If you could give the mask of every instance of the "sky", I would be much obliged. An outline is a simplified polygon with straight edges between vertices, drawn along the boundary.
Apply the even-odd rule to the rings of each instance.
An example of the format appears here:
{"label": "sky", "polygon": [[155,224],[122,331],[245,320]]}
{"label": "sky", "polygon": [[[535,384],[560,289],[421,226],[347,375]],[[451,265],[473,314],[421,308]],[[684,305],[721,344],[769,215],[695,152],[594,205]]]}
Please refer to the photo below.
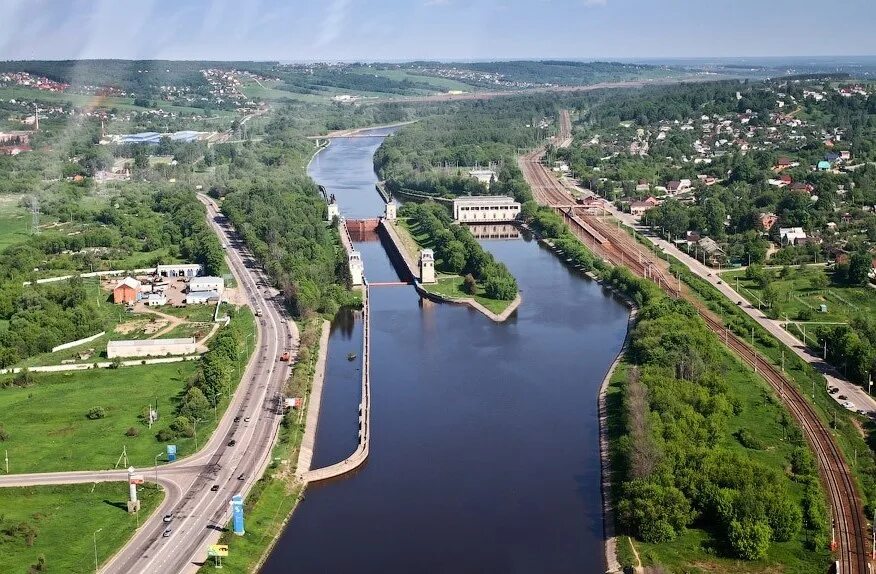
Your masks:
{"label": "sky", "polygon": [[811,56],[876,55],[876,0],[848,0],[834,4],[819,0],[199,0],[0,0],[0,59],[83,59],[88,58],[233,60],[332,61],[466,60],[556,58],[589,60],[694,57]]}

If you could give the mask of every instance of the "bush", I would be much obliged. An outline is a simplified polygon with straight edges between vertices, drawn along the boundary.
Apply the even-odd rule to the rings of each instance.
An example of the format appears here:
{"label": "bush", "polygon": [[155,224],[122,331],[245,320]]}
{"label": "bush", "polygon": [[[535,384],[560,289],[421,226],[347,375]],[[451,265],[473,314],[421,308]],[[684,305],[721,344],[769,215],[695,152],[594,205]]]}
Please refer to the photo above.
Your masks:
{"label": "bush", "polygon": [[106,412],[104,408],[97,406],[98,407],[93,407],[86,413],[86,417],[91,420],[95,420],[104,418],[106,416]]}
{"label": "bush", "polygon": [[464,292],[471,295],[475,295],[477,292],[477,283],[471,273],[465,275],[463,283],[463,288]]}
{"label": "bush", "polygon": [[764,446],[763,442],[755,436],[752,432],[747,429],[740,429],[736,434],[737,440],[746,448],[754,450],[763,450]]}
{"label": "bush", "polygon": [[9,439],[9,434],[8,432],[3,425],[0,425],[0,442],[4,442]]}
{"label": "bush", "polygon": [[732,550],[735,555],[746,560],[756,560],[764,557],[768,549],[771,536],[771,529],[767,524],[761,521],[747,520],[741,522],[733,519],[730,524],[728,530],[728,539]]}
{"label": "bush", "polygon": [[130,427],[126,430],[125,435],[129,437],[135,437],[139,436],[140,432],[136,427]]}
{"label": "bush", "polygon": [[175,432],[168,428],[160,429],[156,434],[156,439],[160,442],[168,442],[175,439],[178,436]]}

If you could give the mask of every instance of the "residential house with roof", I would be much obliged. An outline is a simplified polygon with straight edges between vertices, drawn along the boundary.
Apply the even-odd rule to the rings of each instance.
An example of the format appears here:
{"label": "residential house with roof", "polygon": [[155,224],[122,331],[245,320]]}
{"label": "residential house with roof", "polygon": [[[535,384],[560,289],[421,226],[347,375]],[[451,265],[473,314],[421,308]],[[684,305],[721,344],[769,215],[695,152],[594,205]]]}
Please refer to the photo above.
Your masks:
{"label": "residential house with roof", "polygon": [[779,233],[782,244],[787,245],[796,245],[807,238],[807,236],[802,227],[791,227],[789,228],[780,228]]}
{"label": "residential house with roof", "polygon": [[119,281],[113,289],[113,301],[117,304],[133,304],[140,300],[141,296],[141,289],[142,285],[140,281],[132,277],[126,277]]}

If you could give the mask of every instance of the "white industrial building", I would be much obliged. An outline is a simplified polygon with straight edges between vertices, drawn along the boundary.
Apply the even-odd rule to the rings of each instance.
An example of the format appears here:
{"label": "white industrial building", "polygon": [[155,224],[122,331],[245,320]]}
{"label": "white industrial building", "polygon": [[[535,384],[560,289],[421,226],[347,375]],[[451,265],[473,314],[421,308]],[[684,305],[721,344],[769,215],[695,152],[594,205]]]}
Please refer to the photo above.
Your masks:
{"label": "white industrial building", "polygon": [[208,276],[199,277],[194,277],[189,281],[188,288],[188,292],[207,291],[215,291],[221,294],[224,290],[224,280],[222,277]]}
{"label": "white industrial building", "polygon": [[210,290],[206,291],[191,291],[186,294],[186,298],[185,300],[186,304],[204,304],[220,300],[221,294],[214,290]]}
{"label": "white industrial building", "polygon": [[153,307],[162,306],[167,304],[167,299],[163,291],[153,291],[155,292],[148,293],[143,300],[147,306]]}
{"label": "white industrial building", "polygon": [[159,264],[156,268],[155,274],[162,277],[192,277],[199,276],[202,272],[202,266],[199,264],[184,264]]}
{"label": "white industrial building", "polygon": [[193,337],[187,338],[155,339],[109,341],[107,345],[107,357],[111,359],[116,358],[147,357],[161,357],[169,355],[187,355],[197,353],[197,345]]}
{"label": "white industrial building", "polygon": [[479,182],[483,184],[488,188],[489,188],[492,182],[496,180],[496,175],[494,171],[486,169],[473,169],[468,172],[469,176],[476,179]]}
{"label": "white industrial building", "polygon": [[515,221],[520,211],[521,205],[510,197],[504,196],[470,196],[453,199],[453,215],[455,221],[464,223],[471,222],[481,223],[492,222]]}

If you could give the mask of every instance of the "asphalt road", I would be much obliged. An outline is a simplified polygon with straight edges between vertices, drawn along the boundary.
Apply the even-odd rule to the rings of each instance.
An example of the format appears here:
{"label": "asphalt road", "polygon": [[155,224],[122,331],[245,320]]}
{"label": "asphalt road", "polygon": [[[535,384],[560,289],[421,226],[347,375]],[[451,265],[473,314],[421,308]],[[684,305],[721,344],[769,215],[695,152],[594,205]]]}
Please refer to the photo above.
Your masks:
{"label": "asphalt road", "polygon": [[[151,469],[138,469],[148,481],[158,482],[166,491],[165,499],[153,516],[144,522],[131,540],[100,569],[106,573],[170,573],[193,572],[206,558],[207,546],[217,541],[230,516],[230,499],[235,494],[246,494],[267,466],[282,416],[282,387],[289,375],[291,364],[277,360],[283,352],[289,351],[294,361],[298,350],[298,332],[294,322],[287,320],[275,290],[268,288],[266,278],[210,198],[199,194],[199,199],[206,205],[210,223],[227,247],[227,258],[232,272],[251,306],[263,311],[258,319],[255,349],[231,404],[207,444],[197,453],[188,458]],[[0,476],[0,486],[83,483],[127,480],[127,471],[83,471]],[[168,525],[163,522],[163,516],[169,513],[174,517]],[[232,437],[236,442],[235,447],[227,446]],[[168,536],[162,536],[167,527],[171,530]],[[218,491],[210,491],[213,485],[219,485]]]}

